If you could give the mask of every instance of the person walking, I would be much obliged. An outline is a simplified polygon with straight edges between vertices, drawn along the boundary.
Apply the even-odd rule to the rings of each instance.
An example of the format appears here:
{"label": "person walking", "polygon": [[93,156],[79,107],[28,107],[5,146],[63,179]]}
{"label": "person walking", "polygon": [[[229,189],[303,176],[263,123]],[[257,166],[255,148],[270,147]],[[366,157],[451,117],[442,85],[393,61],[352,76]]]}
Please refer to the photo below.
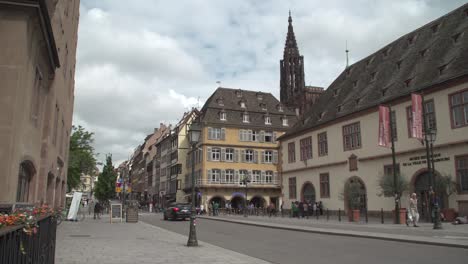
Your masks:
{"label": "person walking", "polygon": [[303,206],[304,214],[307,220],[308,218],[309,220],[309,206],[307,201],[305,202],[304,202]]}
{"label": "person walking", "polygon": [[[410,198],[409,201],[409,222],[412,222],[414,226],[414,227],[418,227],[419,216],[418,209],[418,201],[416,193],[413,193]],[[408,220],[407,222],[407,226],[409,226]]]}
{"label": "person walking", "polygon": [[312,208],[313,214],[314,215],[316,216],[318,214],[317,207],[317,203],[313,202],[315,203],[312,203],[312,206],[313,210]]}
{"label": "person walking", "polygon": [[299,217],[297,218],[303,218],[304,216],[304,204],[303,202],[299,202],[299,207],[298,205],[299,211]]}
{"label": "person walking", "polygon": [[321,216],[322,214],[323,216],[323,205],[321,201],[319,201],[318,208]]}
{"label": "person walking", "polygon": [[99,202],[96,202],[94,208],[94,219],[96,219],[96,215],[98,219],[100,219],[100,215],[102,207],[101,206]]}

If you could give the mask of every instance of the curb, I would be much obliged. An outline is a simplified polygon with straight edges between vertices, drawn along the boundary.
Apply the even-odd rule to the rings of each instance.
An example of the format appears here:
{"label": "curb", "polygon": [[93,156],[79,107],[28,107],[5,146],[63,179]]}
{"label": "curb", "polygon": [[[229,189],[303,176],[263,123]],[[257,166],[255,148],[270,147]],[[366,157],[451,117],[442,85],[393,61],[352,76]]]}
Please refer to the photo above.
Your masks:
{"label": "curb", "polygon": [[235,220],[202,216],[197,216],[197,218],[215,221],[228,222],[238,224],[262,227],[267,228],[272,228],[291,231],[314,233],[328,235],[353,237],[373,239],[392,241],[411,243],[439,246],[468,249],[468,244],[462,244],[447,240],[443,241],[430,237],[399,235],[384,233],[376,233],[357,231],[350,231],[333,229],[333,230],[324,228],[304,227],[280,225],[276,224],[252,222],[253,221]]}

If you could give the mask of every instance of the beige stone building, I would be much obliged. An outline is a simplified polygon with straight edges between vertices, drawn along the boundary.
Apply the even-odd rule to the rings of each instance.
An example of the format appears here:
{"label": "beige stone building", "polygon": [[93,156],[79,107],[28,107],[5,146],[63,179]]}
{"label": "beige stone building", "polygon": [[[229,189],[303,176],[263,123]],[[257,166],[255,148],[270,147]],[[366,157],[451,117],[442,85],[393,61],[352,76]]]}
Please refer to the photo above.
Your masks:
{"label": "beige stone building", "polygon": [[31,203],[45,202],[56,206],[63,205],[66,190],[68,149],[72,121],[78,22],[80,0],[10,0],[6,1],[0,0],[0,174],[0,203],[26,202]]}
{"label": "beige stone building", "polygon": [[378,180],[383,174],[392,173],[391,149],[378,146],[378,106],[383,104],[392,106],[397,168],[410,184],[409,190],[402,198],[402,207],[408,207],[408,192],[416,192],[420,200],[420,214],[428,216],[430,182],[426,159],[426,147],[410,136],[411,122],[411,93],[423,94],[428,130],[437,129],[437,137],[434,146],[435,175],[451,175],[457,185],[458,193],[449,196],[443,193],[438,194],[442,197],[442,209],[452,208],[462,215],[468,215],[468,48],[468,4],[464,6],[405,35],[345,69],[320,97],[311,110],[306,113],[304,122],[300,122],[281,138],[282,185],[285,205],[289,206],[292,201],[323,201],[324,207],[333,210],[348,209],[347,203],[340,197],[347,183],[354,182],[361,186],[360,209],[375,213],[382,208],[390,212],[394,207],[394,197],[379,196],[380,191]]}
{"label": "beige stone building", "polygon": [[[228,203],[233,208],[242,208],[246,198],[245,193],[246,188],[242,181],[246,176],[250,181],[248,185],[247,201],[257,207],[265,207],[271,203],[279,206],[281,193],[279,176],[278,149],[279,145],[276,139],[297,122],[296,113],[287,109],[270,93],[259,92],[219,87],[209,98],[201,110],[200,115],[196,122],[202,127],[202,137],[195,153],[195,174],[198,199],[206,208],[213,202],[218,202],[222,208]],[[192,156],[189,155],[186,166],[185,192],[191,193],[191,180]]]}

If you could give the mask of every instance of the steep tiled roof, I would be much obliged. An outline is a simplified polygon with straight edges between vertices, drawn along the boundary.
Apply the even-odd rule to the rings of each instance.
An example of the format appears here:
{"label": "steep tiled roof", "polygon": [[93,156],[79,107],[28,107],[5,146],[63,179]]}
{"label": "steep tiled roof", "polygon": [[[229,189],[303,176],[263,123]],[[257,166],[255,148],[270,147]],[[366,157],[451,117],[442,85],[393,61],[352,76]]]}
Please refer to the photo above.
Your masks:
{"label": "steep tiled roof", "polygon": [[374,53],[350,66],[343,71],[320,97],[310,111],[306,113],[304,121],[299,123],[285,134],[284,138],[327,123],[341,117],[408,95],[412,92],[423,90],[430,87],[468,74],[468,3],[461,7],[418,29],[403,36]]}
{"label": "steep tiled roof", "polygon": [[[284,130],[288,128],[283,126],[281,118],[287,117],[290,128],[297,121],[295,113],[283,107],[283,111],[279,111],[280,102],[270,93],[252,91],[237,89],[219,87],[210,97],[204,105],[201,111],[201,121],[210,124],[219,124],[235,126],[252,127],[264,127],[265,123],[264,119],[265,115],[269,115],[271,119],[272,124],[267,126],[274,128]],[[247,123],[242,123],[242,114],[248,112],[251,121]],[[221,111],[226,112],[227,121],[221,121],[219,115]],[[245,103],[245,108],[241,108],[241,102]]]}

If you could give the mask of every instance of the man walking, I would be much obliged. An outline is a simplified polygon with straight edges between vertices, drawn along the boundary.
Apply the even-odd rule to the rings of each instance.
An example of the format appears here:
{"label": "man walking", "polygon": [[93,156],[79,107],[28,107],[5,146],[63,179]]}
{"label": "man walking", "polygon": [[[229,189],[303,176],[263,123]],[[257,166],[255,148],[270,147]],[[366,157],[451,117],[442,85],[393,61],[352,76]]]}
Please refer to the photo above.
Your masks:
{"label": "man walking", "polygon": [[98,201],[95,203],[94,210],[94,219],[96,219],[96,214],[99,220],[100,219],[101,207],[100,203]]}

